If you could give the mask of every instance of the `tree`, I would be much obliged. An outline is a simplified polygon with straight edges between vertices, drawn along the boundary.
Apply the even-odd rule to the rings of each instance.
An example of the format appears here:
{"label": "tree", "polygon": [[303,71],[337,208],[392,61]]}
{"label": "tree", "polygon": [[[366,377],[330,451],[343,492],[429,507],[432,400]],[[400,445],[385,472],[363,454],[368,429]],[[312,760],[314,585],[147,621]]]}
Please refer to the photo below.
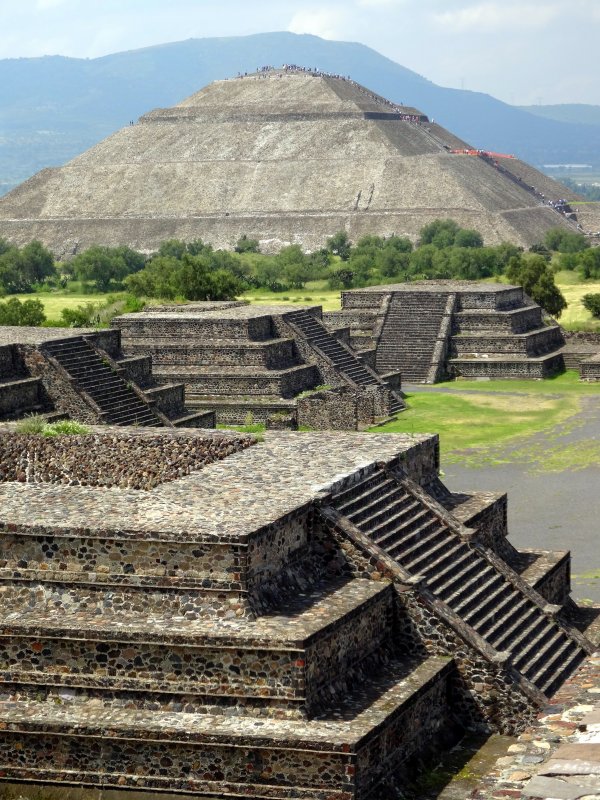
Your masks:
{"label": "tree", "polygon": [[21,267],[24,271],[30,285],[34,283],[40,283],[56,274],[53,255],[48,249],[43,246],[39,240],[34,240],[20,250],[20,257]]}
{"label": "tree", "polygon": [[333,255],[337,255],[343,261],[347,261],[351,255],[352,246],[347,233],[343,230],[340,230],[326,241],[326,247]]}
{"label": "tree", "polygon": [[593,317],[598,318],[600,317],[600,293],[591,293],[583,296],[582,298],[582,302],[585,308],[591,313]]}
{"label": "tree", "polygon": [[248,238],[246,234],[243,234],[237,242],[235,248],[235,252],[240,253],[248,253],[246,252],[259,253],[259,241],[256,239],[252,239]]}
{"label": "tree", "polygon": [[483,238],[479,232],[473,229],[461,229],[456,232],[453,244],[457,247],[468,248],[483,248]]}
{"label": "tree", "polygon": [[171,256],[156,256],[151,259],[143,270],[128,276],[125,280],[125,285],[134,295],[172,299],[180,297],[190,300],[226,300],[235,298],[243,289],[243,285],[227,266],[235,260],[231,254],[209,250],[199,255],[184,253],[181,259]]}
{"label": "tree", "polygon": [[72,267],[75,275],[82,281],[94,283],[96,288],[99,292],[107,292],[113,281],[120,282],[128,273],[127,264],[122,254],[111,248],[97,245],[91,247],[74,257],[72,261]]}
{"label": "tree", "polygon": [[580,252],[590,247],[589,242],[584,235],[561,227],[556,227],[547,231],[544,239],[544,243],[550,250],[565,253],[571,253]]}
{"label": "tree", "polygon": [[600,277],[600,247],[595,247],[586,250],[578,254],[576,257],[578,261],[577,268],[584,279]]}
{"label": "tree", "polygon": [[526,294],[553,316],[558,318],[567,306],[567,302],[555,283],[553,272],[542,256],[535,254],[510,258],[506,273],[506,277],[513,283],[522,286]]}
{"label": "tree", "polygon": [[40,326],[46,319],[43,305],[40,300],[34,299],[29,299],[22,302],[17,297],[13,297],[5,302],[0,302],[0,325],[13,326]]}
{"label": "tree", "polygon": [[187,245],[183,240],[171,239],[162,242],[156,255],[160,257],[172,257],[181,260],[183,256],[187,251]]}
{"label": "tree", "polygon": [[455,243],[455,239],[460,227],[453,219],[438,219],[424,226],[421,230],[419,236],[420,245],[433,245],[435,248],[440,249],[451,246]]}
{"label": "tree", "polygon": [[274,257],[274,264],[277,270],[280,281],[289,287],[297,289],[303,288],[306,282],[310,277],[310,263],[299,245],[295,244],[282,248],[278,254]]}

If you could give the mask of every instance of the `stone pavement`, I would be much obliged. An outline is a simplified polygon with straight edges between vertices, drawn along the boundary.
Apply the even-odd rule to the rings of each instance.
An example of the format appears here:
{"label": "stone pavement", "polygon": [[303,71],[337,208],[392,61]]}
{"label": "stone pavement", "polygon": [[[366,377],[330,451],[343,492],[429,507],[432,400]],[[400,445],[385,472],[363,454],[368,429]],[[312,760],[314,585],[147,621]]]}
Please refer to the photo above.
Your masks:
{"label": "stone pavement", "polygon": [[520,736],[508,749],[507,755],[497,760],[495,767],[471,796],[472,800],[573,800],[589,800],[600,797],[600,649],[585,662],[554,696],[539,716],[537,723]]}

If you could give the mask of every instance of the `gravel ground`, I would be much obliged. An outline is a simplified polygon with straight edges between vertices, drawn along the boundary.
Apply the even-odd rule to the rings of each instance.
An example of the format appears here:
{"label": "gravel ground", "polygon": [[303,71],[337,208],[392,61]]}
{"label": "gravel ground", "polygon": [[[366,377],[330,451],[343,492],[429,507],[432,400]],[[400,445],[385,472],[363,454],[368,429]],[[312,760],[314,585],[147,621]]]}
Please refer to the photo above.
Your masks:
{"label": "gravel ground", "polygon": [[[593,463],[582,469],[553,472],[540,472],[530,463],[524,463],[521,456],[525,442],[521,439],[510,447],[502,445],[502,457],[510,457],[511,449],[516,454],[513,462],[485,467],[471,468],[456,464],[443,465],[445,483],[453,490],[508,491],[509,528],[511,540],[516,547],[535,547],[551,549],[570,549],[572,553],[573,595],[578,598],[600,602],[600,463]],[[555,447],[557,431],[561,446],[600,441],[600,397],[588,397],[583,399],[582,412],[562,431],[552,430],[529,439],[532,448],[543,448],[551,436]]]}

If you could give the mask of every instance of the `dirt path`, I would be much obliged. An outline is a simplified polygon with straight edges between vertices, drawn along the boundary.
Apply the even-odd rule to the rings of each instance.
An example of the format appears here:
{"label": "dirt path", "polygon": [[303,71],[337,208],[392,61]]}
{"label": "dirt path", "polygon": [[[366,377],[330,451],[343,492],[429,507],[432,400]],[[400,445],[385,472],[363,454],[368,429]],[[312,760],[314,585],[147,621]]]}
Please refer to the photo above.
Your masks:
{"label": "dirt path", "polygon": [[496,463],[469,466],[459,463],[442,464],[446,484],[453,490],[491,490],[508,492],[509,526],[511,540],[515,546],[554,549],[570,549],[573,557],[573,593],[576,598],[600,601],[600,396],[582,397],[582,411],[565,424],[544,433],[499,446],[494,453]]}

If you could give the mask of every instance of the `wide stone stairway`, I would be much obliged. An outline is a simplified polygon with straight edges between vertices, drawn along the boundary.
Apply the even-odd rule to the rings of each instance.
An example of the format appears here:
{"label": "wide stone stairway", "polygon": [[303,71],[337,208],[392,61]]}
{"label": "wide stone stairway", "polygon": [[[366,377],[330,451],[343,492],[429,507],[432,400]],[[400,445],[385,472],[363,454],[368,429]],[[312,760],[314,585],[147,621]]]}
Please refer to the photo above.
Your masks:
{"label": "wide stone stairway", "polygon": [[395,295],[391,299],[378,344],[376,362],[377,368],[382,371],[399,370],[404,381],[421,382],[433,382],[429,376],[436,366],[436,346],[446,311],[448,295],[429,292]]}
{"label": "wide stone stairway", "polygon": [[[372,370],[366,367],[359,359],[353,350],[345,345],[334,335],[314,316],[304,309],[298,309],[285,316],[285,320],[291,322],[309,342],[312,346],[317,348],[329,358],[337,369],[352,383],[358,386],[383,386],[387,383]],[[390,413],[395,413],[405,407],[401,398],[394,392],[390,405]]]}
{"label": "wide stone stairway", "polygon": [[466,541],[448,526],[431,501],[425,502],[420,489],[409,480],[381,469],[360,482],[332,497],[332,505],[336,512],[365,534],[412,577],[422,576],[425,587],[498,652],[510,652],[510,664],[546,696],[550,696],[576,668],[587,654],[561,623],[546,612],[544,599],[527,590],[517,576],[505,563],[501,568],[491,553]]}
{"label": "wide stone stairway", "polygon": [[92,345],[82,336],[48,342],[44,346],[45,351],[58,362],[73,380],[75,385],[89,396],[104,415],[107,422],[116,425],[162,426],[163,422],[153,411],[148,403],[143,400],[141,396],[134,391],[129,382],[111,368],[110,364],[106,363]]}

